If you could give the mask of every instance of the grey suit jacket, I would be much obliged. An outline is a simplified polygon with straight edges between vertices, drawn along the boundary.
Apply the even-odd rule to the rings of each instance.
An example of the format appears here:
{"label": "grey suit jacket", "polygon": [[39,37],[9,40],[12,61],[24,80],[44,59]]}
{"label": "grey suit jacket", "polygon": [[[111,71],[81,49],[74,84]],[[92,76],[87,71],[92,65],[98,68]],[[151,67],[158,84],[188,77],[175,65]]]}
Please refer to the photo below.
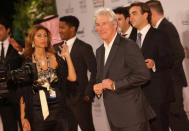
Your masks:
{"label": "grey suit jacket", "polygon": [[154,117],[155,114],[147,102],[141,90],[140,86],[146,82],[150,79],[150,74],[144,62],[144,59],[136,43],[128,39],[126,39],[117,34],[113,44],[109,55],[105,65],[104,64],[104,55],[105,51],[103,45],[97,49],[96,53],[97,65],[97,82],[101,82],[103,79],[108,78],[114,81],[116,90],[113,92],[109,90],[104,90],[103,93],[105,107],[109,121],[116,127],[125,127],[133,125],[137,123],[143,122],[149,119]]}

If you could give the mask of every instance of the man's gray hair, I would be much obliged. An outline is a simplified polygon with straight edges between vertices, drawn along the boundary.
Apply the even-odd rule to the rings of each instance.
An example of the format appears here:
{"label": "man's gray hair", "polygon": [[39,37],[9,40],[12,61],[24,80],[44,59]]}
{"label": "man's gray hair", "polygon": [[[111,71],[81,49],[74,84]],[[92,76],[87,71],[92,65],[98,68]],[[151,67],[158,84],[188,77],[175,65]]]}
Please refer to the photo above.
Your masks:
{"label": "man's gray hair", "polygon": [[95,21],[98,17],[102,16],[106,16],[109,17],[110,22],[114,23],[113,24],[118,22],[118,20],[116,14],[113,12],[114,11],[108,8],[100,8],[95,12],[94,17]]}

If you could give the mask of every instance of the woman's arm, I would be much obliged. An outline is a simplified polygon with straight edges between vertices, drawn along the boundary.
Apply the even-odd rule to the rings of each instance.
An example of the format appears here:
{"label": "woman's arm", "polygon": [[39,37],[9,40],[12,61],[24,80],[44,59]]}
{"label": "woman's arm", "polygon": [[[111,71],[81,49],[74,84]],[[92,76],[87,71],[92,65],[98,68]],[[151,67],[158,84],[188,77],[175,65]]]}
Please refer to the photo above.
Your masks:
{"label": "woman's arm", "polygon": [[72,82],[76,81],[77,78],[74,66],[73,65],[69,52],[68,47],[67,45],[63,44],[61,48],[60,46],[61,52],[60,54],[58,51],[58,55],[61,57],[64,57],[66,59],[68,68],[68,73],[67,80],[72,81]]}
{"label": "woman's arm", "polygon": [[25,118],[25,103],[23,97],[21,97],[20,100],[20,108],[21,116],[21,120],[23,131],[31,131],[31,127],[29,122],[27,118]]}

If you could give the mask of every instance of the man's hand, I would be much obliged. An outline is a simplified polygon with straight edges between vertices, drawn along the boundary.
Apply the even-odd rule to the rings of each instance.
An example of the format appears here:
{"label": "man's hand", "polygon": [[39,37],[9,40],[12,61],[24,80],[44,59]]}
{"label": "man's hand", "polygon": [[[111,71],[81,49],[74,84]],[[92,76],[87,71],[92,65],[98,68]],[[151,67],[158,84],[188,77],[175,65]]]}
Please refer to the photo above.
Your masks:
{"label": "man's hand", "polygon": [[103,90],[102,85],[102,83],[97,83],[99,84],[95,84],[93,87],[93,91],[94,89],[95,94],[99,95],[102,94]]}
{"label": "man's hand", "polygon": [[150,59],[146,59],[145,62],[148,69],[152,69],[152,68],[155,64],[154,60]]}
{"label": "man's hand", "polygon": [[84,101],[89,102],[90,98],[89,96],[84,96]]}
{"label": "man's hand", "polygon": [[22,52],[23,48],[16,42],[17,41],[13,39],[15,38],[9,38],[9,42],[13,47],[13,48],[19,52]]}
{"label": "man's hand", "polygon": [[110,79],[104,79],[102,82],[102,88],[104,89],[108,89],[114,91],[115,90],[114,87],[114,82]]}

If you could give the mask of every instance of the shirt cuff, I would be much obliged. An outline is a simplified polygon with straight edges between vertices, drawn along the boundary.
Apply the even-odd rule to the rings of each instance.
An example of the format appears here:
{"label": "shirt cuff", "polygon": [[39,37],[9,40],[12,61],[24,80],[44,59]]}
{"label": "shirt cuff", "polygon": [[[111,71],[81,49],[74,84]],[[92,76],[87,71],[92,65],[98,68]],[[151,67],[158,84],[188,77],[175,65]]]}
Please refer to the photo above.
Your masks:
{"label": "shirt cuff", "polygon": [[24,47],[21,52],[19,50],[18,54],[20,55],[23,55],[24,51]]}
{"label": "shirt cuff", "polygon": [[152,66],[152,71],[155,72],[156,72],[156,68],[155,63],[153,67]]}

